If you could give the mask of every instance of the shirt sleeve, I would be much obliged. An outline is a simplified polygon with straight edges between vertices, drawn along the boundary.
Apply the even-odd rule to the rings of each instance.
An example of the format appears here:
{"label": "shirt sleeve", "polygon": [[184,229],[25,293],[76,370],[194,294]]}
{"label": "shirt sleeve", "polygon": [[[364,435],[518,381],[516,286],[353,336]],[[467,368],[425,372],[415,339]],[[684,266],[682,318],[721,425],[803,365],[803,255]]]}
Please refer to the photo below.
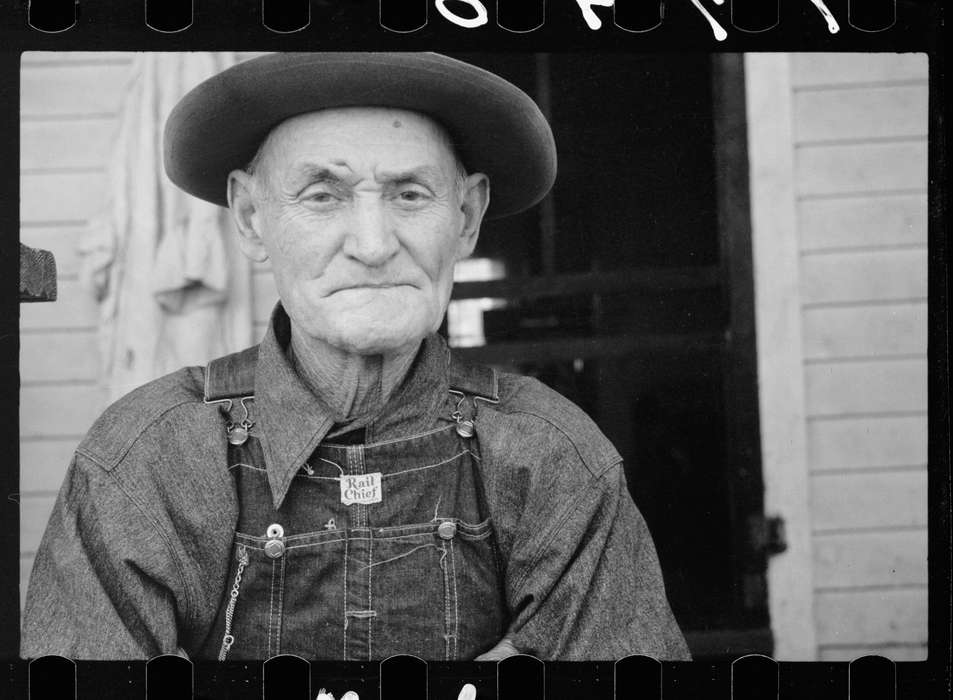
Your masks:
{"label": "shirt sleeve", "polygon": [[116,475],[77,455],[70,466],[37,553],[29,585],[22,625],[21,654],[26,659],[54,653],[73,659],[144,659],[178,650],[177,635],[178,604],[183,591],[169,542],[163,537],[153,519],[130,497]]}
{"label": "shirt sleeve", "polygon": [[534,553],[522,559],[527,563],[508,590],[509,605],[514,614],[507,636],[519,651],[545,659],[574,660],[616,660],[635,653],[666,660],[689,660],[687,645],[668,604],[654,544],[644,520],[630,497],[620,463],[596,476],[554,510],[554,519],[532,539]]}

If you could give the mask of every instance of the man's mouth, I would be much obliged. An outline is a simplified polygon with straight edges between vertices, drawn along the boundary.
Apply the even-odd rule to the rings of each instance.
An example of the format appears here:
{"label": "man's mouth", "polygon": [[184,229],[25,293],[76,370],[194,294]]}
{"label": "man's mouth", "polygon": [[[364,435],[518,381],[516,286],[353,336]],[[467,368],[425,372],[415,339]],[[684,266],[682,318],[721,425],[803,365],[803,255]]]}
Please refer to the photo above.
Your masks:
{"label": "man's mouth", "polygon": [[408,283],[396,282],[390,282],[386,283],[363,283],[347,285],[334,290],[332,294],[344,291],[361,290],[378,290],[389,289],[399,287],[407,287],[414,286]]}

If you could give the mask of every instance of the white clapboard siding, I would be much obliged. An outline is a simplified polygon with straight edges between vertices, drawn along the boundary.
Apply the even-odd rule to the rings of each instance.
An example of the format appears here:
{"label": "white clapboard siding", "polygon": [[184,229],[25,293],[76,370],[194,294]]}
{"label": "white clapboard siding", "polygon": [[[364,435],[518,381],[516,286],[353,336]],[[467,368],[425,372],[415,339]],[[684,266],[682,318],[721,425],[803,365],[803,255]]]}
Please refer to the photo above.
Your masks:
{"label": "white clapboard siding", "polygon": [[48,67],[54,64],[73,67],[84,65],[100,66],[106,64],[116,65],[127,64],[131,61],[133,56],[132,52],[82,51],[29,51],[21,54],[21,66],[25,69],[32,67]]}
{"label": "white clapboard siding", "polygon": [[802,303],[806,305],[817,304],[898,301],[925,299],[927,295],[927,250],[922,248],[895,250],[864,250],[802,256],[801,268]]}
{"label": "white clapboard siding", "polygon": [[887,467],[926,466],[928,458],[928,421],[926,415],[907,416],[871,416],[810,421],[807,426],[807,437],[810,468],[815,471],[834,471],[876,469]]}
{"label": "white clapboard siding", "polygon": [[21,174],[20,183],[21,187],[20,216],[21,222],[82,222],[100,211],[104,205],[106,194],[106,176],[103,170],[90,170],[81,172],[32,172]]}
{"label": "white clapboard siding", "polygon": [[21,118],[28,120],[67,116],[80,117],[116,114],[120,105],[124,87],[130,74],[129,62],[108,62],[97,64],[65,62],[26,66],[21,73]]}
{"label": "white clapboard siding", "polygon": [[927,599],[926,590],[921,588],[841,592],[818,592],[815,603],[818,639],[820,646],[835,644],[860,646],[904,643],[911,644],[923,644],[927,642]]}
{"label": "white clapboard siding", "polygon": [[896,662],[925,661],[928,656],[928,645],[915,643],[907,645],[888,644],[884,645],[848,646],[837,646],[829,645],[820,647],[818,660],[824,662],[849,662],[864,656],[873,655],[883,656]]}
{"label": "white clapboard siding", "polygon": [[79,272],[80,260],[78,249],[78,242],[83,230],[82,226],[68,225],[36,226],[22,226],[20,232],[20,241],[32,247],[50,251],[54,256],[58,280],[66,278],[75,279]]}
{"label": "white clapboard siding", "polygon": [[928,78],[928,58],[925,54],[863,53],[801,53],[794,56],[792,76],[792,82],[797,92],[806,88],[822,86],[856,87],[862,85],[903,82],[926,82]]}
{"label": "white clapboard siding", "polygon": [[927,195],[925,189],[922,194],[882,194],[826,199],[802,200],[798,207],[800,250],[805,251],[818,251],[849,248],[862,249],[871,247],[925,245],[927,241]]}
{"label": "white clapboard siding", "polygon": [[811,480],[811,498],[814,520],[813,524],[815,533],[849,530],[924,527],[927,523],[927,474],[925,468],[917,471],[902,471],[878,473],[814,475]]}
{"label": "white clapboard siding", "polygon": [[927,404],[927,363],[925,358],[875,361],[863,361],[814,364],[805,367],[805,402],[808,417],[839,416],[854,414],[869,414],[923,411]]}
{"label": "white clapboard siding", "polygon": [[55,439],[53,438],[20,440],[20,492],[26,494],[33,492],[49,492],[58,490],[79,441],[77,437]]}
{"label": "white clapboard siding", "polygon": [[89,330],[96,326],[99,313],[96,301],[83,284],[76,280],[65,280],[59,279],[57,285],[57,301],[21,305],[21,331],[40,329],[56,329]]}
{"label": "white clapboard siding", "polygon": [[34,171],[39,169],[94,168],[104,168],[107,164],[110,146],[116,134],[116,119],[97,117],[93,118],[22,121],[20,127],[20,170]]}
{"label": "white clapboard siding", "polygon": [[861,307],[823,307],[804,309],[803,314],[803,343],[805,359],[811,361],[822,359],[876,357],[898,355],[926,355],[928,312],[926,301]]}
{"label": "white clapboard siding", "polygon": [[799,146],[796,151],[796,188],[800,197],[867,193],[883,191],[904,191],[925,188],[927,183],[927,143],[925,138],[894,143],[873,142],[857,144],[838,144]]}
{"label": "white clapboard siding", "polygon": [[878,139],[891,139],[926,136],[928,129],[928,86],[924,84],[877,88],[849,88],[838,91],[836,100],[832,101],[828,91],[802,91],[794,95],[794,123],[796,127],[796,139],[801,143],[843,140]]}
{"label": "white clapboard siding", "polygon": [[817,589],[837,589],[874,586],[893,587],[927,584],[927,530],[919,530],[878,533],[861,532],[841,534],[819,535],[814,539],[814,581]]}
{"label": "white clapboard siding", "polygon": [[[71,437],[79,438],[83,436],[104,408],[104,392],[98,385],[86,384],[54,384],[22,387],[20,393],[20,430],[21,438],[52,437],[56,438]],[[51,487],[56,488],[58,483]]]}
{"label": "white clapboard siding", "polygon": [[792,121],[789,149],[780,160],[792,182],[798,255],[801,349],[806,451],[803,468],[808,472],[810,523],[791,523],[794,532],[807,528],[811,534],[814,616],[818,659],[845,660],[873,652],[897,659],[924,658],[926,638],[927,423],[927,233],[928,61],[923,54],[790,54],[790,100],[779,100],[777,119]]}
{"label": "white clapboard siding", "polygon": [[38,383],[69,382],[81,381],[94,382],[99,378],[99,355],[97,335],[95,331],[62,330],[53,332],[31,333],[23,333],[20,338],[20,374],[21,384],[25,386]]}
{"label": "white clapboard siding", "polygon": [[815,617],[819,659],[846,660],[876,652],[897,660],[924,658],[926,638],[927,524],[927,264],[927,193],[928,69],[926,56],[910,54],[797,54],[793,61],[796,181],[801,278],[802,333],[814,557]]}

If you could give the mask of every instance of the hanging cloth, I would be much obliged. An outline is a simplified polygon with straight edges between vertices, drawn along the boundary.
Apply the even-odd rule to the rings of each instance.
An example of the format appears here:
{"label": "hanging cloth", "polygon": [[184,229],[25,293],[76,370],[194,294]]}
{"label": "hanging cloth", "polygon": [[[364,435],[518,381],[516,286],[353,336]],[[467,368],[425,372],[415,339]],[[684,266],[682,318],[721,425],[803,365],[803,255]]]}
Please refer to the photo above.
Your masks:
{"label": "hanging cloth", "polygon": [[186,365],[203,365],[213,358],[253,344],[252,264],[240,253],[229,211],[183,193],[166,178],[162,163],[162,131],[167,116],[179,99],[199,82],[237,62],[233,53],[194,52],[190,53],[137,53],[121,104],[117,134],[109,160],[106,205],[91,221],[80,242],[82,277],[98,299],[101,376],[109,402],[148,381]]}

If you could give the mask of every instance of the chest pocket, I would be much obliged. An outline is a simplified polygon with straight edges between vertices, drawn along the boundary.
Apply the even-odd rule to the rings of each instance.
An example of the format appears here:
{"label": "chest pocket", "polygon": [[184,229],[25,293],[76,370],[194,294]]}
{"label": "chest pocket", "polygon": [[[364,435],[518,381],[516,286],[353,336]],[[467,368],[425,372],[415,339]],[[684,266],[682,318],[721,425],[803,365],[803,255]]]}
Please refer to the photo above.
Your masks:
{"label": "chest pocket", "polygon": [[[205,644],[204,656],[221,659],[264,659],[283,652],[319,659],[370,660],[405,652],[433,660],[471,659],[500,641],[507,623],[498,551],[485,500],[473,438],[462,436],[452,424],[427,434],[376,445],[322,445],[297,475],[279,511],[273,508],[261,448],[254,436],[232,448],[231,468],[241,508],[229,578],[216,623]],[[378,484],[380,499],[373,503],[342,503],[342,475]]]}

